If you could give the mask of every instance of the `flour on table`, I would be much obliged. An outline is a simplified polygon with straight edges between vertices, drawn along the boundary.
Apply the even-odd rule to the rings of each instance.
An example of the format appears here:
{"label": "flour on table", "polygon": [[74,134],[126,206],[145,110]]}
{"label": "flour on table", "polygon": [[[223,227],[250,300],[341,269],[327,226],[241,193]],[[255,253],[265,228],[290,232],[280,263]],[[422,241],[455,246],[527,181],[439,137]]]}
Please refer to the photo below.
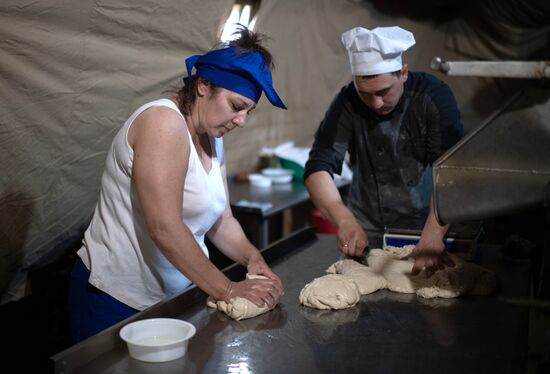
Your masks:
{"label": "flour on table", "polygon": [[299,297],[300,303],[311,308],[322,309],[341,309],[350,307],[356,305],[360,298],[360,294],[358,286],[351,278],[338,274],[329,274],[315,279],[311,282],[305,285],[301,291]]}
{"label": "flour on table", "polygon": [[[210,297],[207,300],[207,307],[214,308],[226,314],[233,319],[238,320],[246,319],[255,317],[268,311],[269,309],[267,305],[259,307],[254,303],[245,298],[238,297],[231,299],[229,303],[222,301],[217,301]],[[268,279],[267,277],[259,275],[251,275],[247,274],[246,279]]]}

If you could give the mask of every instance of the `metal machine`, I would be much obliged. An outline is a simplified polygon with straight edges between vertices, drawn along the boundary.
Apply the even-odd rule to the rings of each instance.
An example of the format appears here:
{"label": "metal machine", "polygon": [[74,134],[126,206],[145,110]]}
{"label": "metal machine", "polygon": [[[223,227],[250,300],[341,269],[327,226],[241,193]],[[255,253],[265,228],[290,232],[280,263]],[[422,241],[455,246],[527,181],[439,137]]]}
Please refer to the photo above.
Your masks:
{"label": "metal machine", "polygon": [[[538,294],[542,296],[550,296],[550,223],[550,91],[546,82],[536,81],[533,85],[519,92],[511,98],[477,128],[468,134],[436,162],[433,167],[434,208],[438,221],[445,224],[496,217],[540,209],[544,211],[543,233],[544,241],[540,263],[540,280]],[[471,75],[491,77],[550,79],[550,61],[528,62],[446,62],[436,56],[431,63],[432,68],[450,75]]]}
{"label": "metal machine", "polygon": [[[434,164],[434,187],[435,209],[438,221],[442,223],[452,223],[497,216],[503,214],[514,213],[544,204],[550,179],[550,93],[548,89],[535,87],[520,92],[514,96],[477,128],[468,134]],[[473,75],[499,77],[550,78],[550,62],[446,62],[436,56],[432,62],[432,67],[450,75]]]}

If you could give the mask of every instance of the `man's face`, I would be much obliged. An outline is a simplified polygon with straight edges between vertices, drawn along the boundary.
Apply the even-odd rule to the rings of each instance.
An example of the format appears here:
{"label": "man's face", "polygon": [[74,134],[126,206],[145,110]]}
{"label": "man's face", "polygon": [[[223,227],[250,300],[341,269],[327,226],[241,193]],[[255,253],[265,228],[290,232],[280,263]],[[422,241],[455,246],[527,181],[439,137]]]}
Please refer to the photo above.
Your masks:
{"label": "man's face", "polygon": [[386,73],[373,77],[367,77],[355,76],[354,81],[355,87],[361,99],[365,105],[374,111],[379,115],[387,115],[392,111],[398,103],[403,93],[404,87],[404,83],[407,79],[408,75],[408,70],[407,65],[404,65],[401,71],[401,75],[397,76],[391,73]]}

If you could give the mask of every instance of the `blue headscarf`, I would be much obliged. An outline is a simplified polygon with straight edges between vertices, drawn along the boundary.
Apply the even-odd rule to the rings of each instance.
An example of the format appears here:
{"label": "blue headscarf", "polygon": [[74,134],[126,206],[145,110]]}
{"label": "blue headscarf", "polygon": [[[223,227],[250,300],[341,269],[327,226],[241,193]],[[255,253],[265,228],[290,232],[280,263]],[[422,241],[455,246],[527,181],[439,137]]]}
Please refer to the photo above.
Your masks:
{"label": "blue headscarf", "polygon": [[272,83],[272,77],[263,57],[260,52],[251,52],[239,53],[238,47],[228,47],[211,51],[203,55],[195,55],[190,57],[185,60],[188,76],[191,77],[193,66],[196,70],[196,75],[201,77],[214,84],[242,95],[252,100],[257,103],[260,98],[263,90],[268,99],[274,106],[285,109],[287,108],[274,89]]}

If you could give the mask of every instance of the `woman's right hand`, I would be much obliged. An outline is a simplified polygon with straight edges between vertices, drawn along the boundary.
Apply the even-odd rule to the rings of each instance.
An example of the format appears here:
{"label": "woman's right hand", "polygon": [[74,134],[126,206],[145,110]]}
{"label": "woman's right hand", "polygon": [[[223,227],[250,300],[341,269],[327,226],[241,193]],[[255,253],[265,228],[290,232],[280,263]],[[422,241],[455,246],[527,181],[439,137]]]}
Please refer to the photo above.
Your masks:
{"label": "woman's right hand", "polygon": [[259,307],[263,307],[267,305],[269,309],[273,309],[277,304],[282,294],[279,286],[275,280],[269,279],[247,279],[240,282],[231,282],[229,285],[224,297],[224,301],[229,303],[232,298],[241,297],[247,299],[255,304]]}

